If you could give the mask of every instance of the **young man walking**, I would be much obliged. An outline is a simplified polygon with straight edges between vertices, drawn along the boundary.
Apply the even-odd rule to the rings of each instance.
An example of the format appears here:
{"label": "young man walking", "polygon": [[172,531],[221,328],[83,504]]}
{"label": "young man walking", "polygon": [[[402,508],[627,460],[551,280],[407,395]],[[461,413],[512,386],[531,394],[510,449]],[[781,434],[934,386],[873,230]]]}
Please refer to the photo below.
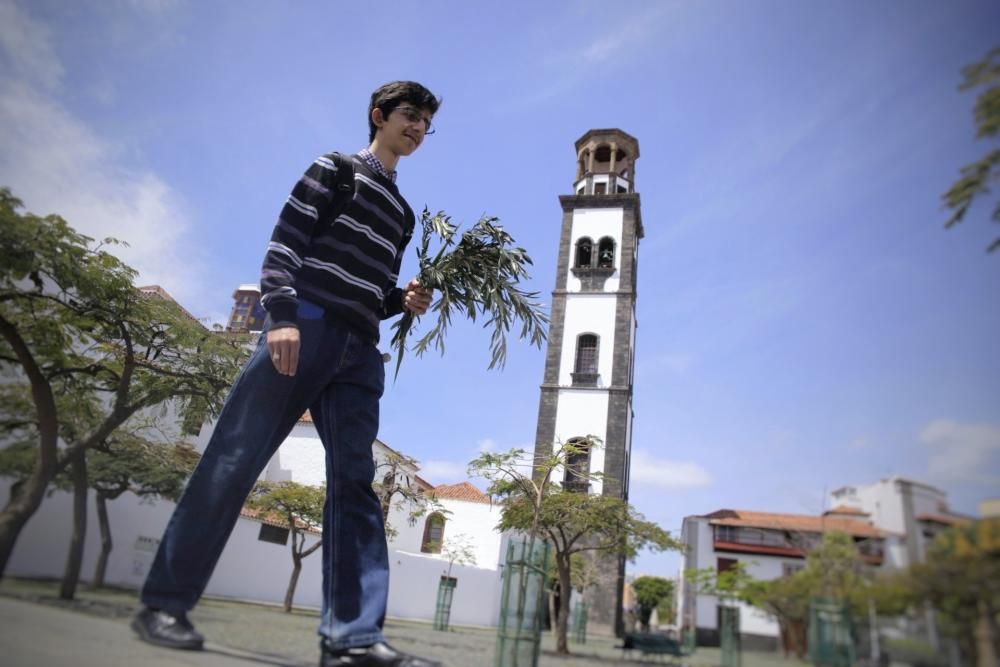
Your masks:
{"label": "young man walking", "polygon": [[[282,210],[268,246],[261,277],[262,303],[268,315],[259,344],[233,385],[210,440],[167,527],[140,597],[144,605],[131,625],[144,641],[175,648],[200,649],[204,641],[185,616],[200,598],[249,492],[271,456],[308,408],[326,450],[327,495],[322,538],[323,604],[319,629],[322,667],[434,667],[437,663],[401,653],[385,643],[382,632],[389,582],[387,547],[380,503],[371,486],[375,472],[371,448],[378,431],[379,403],[384,384],[384,363],[377,346],[380,321],[408,310],[422,315],[431,303],[431,293],[412,280],[403,288],[396,287],[403,252],[413,232],[416,218],[394,184],[398,159],[413,153],[431,131],[431,120],[441,101],[420,84],[405,81],[386,84],[373,93],[369,109],[370,146],[354,156],[331,154],[318,158],[297,183]],[[342,178],[353,169],[353,187]]]}

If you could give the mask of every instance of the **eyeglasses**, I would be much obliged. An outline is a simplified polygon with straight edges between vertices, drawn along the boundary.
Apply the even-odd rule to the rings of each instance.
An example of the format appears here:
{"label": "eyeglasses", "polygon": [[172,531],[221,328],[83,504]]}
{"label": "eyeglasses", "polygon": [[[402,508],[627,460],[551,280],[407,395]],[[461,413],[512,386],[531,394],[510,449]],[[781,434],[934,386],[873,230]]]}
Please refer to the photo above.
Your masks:
{"label": "eyeglasses", "polygon": [[430,135],[437,131],[433,127],[431,117],[425,114],[415,107],[402,105],[393,110],[399,112],[405,117],[408,122],[416,124],[421,122],[424,123],[425,128],[424,135]]}

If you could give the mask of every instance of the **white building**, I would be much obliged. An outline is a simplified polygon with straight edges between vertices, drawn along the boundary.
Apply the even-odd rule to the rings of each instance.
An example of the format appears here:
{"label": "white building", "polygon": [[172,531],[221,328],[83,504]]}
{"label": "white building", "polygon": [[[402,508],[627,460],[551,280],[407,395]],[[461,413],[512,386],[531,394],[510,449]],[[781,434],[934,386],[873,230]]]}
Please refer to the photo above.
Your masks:
{"label": "white building", "polygon": [[901,542],[887,554],[890,567],[902,567],[924,560],[929,545],[940,532],[951,526],[968,521],[973,518],[952,512],[948,506],[946,493],[930,485],[898,477],[890,477],[871,484],[846,486],[830,493],[830,504],[854,509],[865,513],[874,525],[882,529],[903,536]]}
{"label": "white building", "polygon": [[[770,513],[723,509],[701,516],[688,516],[683,521],[681,537],[685,547],[681,570],[712,568],[721,573],[740,563],[753,578],[763,580],[779,578],[804,567],[807,552],[822,542],[824,533],[838,531],[852,536],[864,561],[875,567],[881,567],[886,559],[886,552],[896,545],[898,538],[874,525],[858,510],[837,507],[821,516]],[[715,596],[700,594],[683,577],[677,601],[679,624],[686,629],[695,628],[698,645],[719,645],[720,600]],[[756,607],[740,603],[740,630],[744,646],[771,650],[777,647],[779,632],[777,621]]]}

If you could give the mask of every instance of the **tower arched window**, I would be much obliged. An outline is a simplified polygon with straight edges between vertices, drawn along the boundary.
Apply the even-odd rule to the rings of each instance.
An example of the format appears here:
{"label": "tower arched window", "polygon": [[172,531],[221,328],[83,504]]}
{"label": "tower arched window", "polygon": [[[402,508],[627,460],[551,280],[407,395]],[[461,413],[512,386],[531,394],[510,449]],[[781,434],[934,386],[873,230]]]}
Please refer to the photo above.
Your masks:
{"label": "tower arched window", "polygon": [[609,237],[604,237],[599,241],[598,248],[597,266],[603,268],[614,268],[615,246],[615,241]]}
{"label": "tower arched window", "polygon": [[593,241],[588,237],[582,237],[577,241],[576,245],[575,262],[574,266],[578,268],[590,268],[591,266],[593,251]]}
{"label": "tower arched window", "polygon": [[595,163],[606,164],[610,163],[612,154],[610,145],[606,144],[602,144],[597,147],[594,154]]}
{"label": "tower arched window", "polygon": [[568,491],[585,493],[589,491],[590,449],[589,441],[585,438],[576,437],[570,439],[567,444],[572,445],[573,449],[566,456],[564,471],[563,488]]}
{"label": "tower arched window", "polygon": [[421,547],[421,552],[426,553],[440,553],[442,548],[445,524],[445,519],[443,515],[437,511],[428,516],[425,522],[424,532]]}
{"label": "tower arched window", "polygon": [[572,382],[573,386],[596,386],[598,375],[598,357],[599,339],[597,335],[592,333],[587,333],[577,336],[576,354]]}

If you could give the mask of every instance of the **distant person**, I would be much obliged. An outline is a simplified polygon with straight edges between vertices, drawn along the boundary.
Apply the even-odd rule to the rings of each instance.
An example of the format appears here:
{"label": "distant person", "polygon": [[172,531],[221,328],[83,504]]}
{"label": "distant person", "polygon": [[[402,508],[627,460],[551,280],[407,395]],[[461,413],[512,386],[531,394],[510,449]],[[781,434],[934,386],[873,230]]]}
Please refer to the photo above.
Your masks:
{"label": "distant person", "polygon": [[[394,185],[398,160],[415,152],[429,132],[440,100],[419,83],[404,81],[386,84],[373,92],[368,112],[370,146],[352,157],[332,153],[319,157],[299,180],[283,208],[268,245],[261,274],[262,304],[268,314],[257,347],[232,387],[204,453],[168,525],[140,596],[144,606],[131,625],[146,642],[174,648],[201,650],[204,640],[185,615],[198,602],[252,487],[272,455],[308,408],[326,450],[327,495],[322,538],[323,604],[319,629],[322,667],[433,667],[440,664],[400,652],[387,644],[382,634],[389,584],[388,556],[381,504],[373,491],[374,465],[371,446],[378,432],[380,399],[384,386],[384,361],[377,347],[380,321],[407,310],[419,316],[430,306],[432,294],[412,279],[403,289],[396,287],[402,256],[415,228],[415,215]],[[422,417],[419,407],[411,417]]]}

